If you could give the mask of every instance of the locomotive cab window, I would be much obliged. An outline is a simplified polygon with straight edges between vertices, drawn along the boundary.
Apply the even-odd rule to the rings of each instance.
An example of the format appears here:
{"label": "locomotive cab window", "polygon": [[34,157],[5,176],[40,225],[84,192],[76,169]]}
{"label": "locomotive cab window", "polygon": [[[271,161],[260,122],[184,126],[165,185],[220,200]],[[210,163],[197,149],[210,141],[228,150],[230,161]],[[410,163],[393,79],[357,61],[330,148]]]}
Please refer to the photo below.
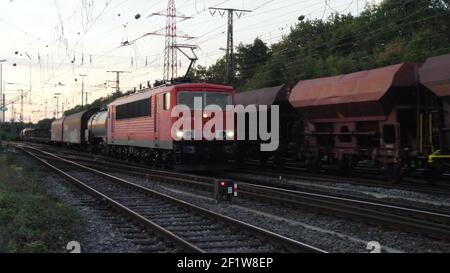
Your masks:
{"label": "locomotive cab window", "polygon": [[165,93],[163,97],[163,101],[164,109],[162,110],[168,111],[166,110],[170,110],[171,106],[171,94],[169,93]]}
{"label": "locomotive cab window", "polygon": [[395,144],[396,142],[396,129],[394,125],[384,125],[383,128],[383,140],[385,144]]}
{"label": "locomotive cab window", "polygon": [[142,100],[123,105],[121,105],[117,106],[116,111],[116,120],[132,119],[133,118],[146,117],[150,116],[151,110],[150,100],[148,99],[144,99],[146,100]]}
{"label": "locomotive cab window", "polygon": [[[207,105],[218,105],[223,110],[225,110],[227,105],[231,105],[232,101],[231,94],[227,93],[211,92],[180,92],[178,95],[178,104],[187,106],[191,109],[200,110],[204,109]],[[203,104],[201,109],[197,109],[196,105],[194,105],[196,98],[201,99]]]}
{"label": "locomotive cab window", "polygon": [[231,98],[230,94],[224,93],[211,93],[209,92],[205,94],[205,104],[206,106],[211,105],[217,105],[223,109],[224,111],[226,108],[226,106],[231,105]]}
{"label": "locomotive cab window", "polygon": [[201,92],[180,92],[178,95],[178,104],[181,105],[185,105],[191,109],[198,110],[202,110],[200,109],[196,109],[194,103],[196,98],[201,99],[204,104],[204,102],[203,97],[204,99],[204,94]]}

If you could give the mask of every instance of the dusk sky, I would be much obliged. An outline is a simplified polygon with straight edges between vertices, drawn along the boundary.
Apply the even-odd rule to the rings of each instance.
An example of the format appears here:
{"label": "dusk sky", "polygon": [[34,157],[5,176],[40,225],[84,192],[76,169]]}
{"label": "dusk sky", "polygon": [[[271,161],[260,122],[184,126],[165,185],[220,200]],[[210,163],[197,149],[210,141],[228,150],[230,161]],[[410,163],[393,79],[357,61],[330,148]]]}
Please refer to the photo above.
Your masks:
{"label": "dusk sky", "polygon": [[[164,36],[149,36],[139,39],[144,33],[153,32],[164,34],[165,17],[148,15],[165,12],[167,1],[139,0],[0,0],[0,59],[8,59],[3,65],[3,76],[7,101],[17,97],[21,90],[29,91],[31,65],[32,94],[26,99],[24,121],[37,121],[45,117],[45,101],[48,102],[47,117],[51,119],[56,106],[55,93],[62,93],[60,101],[64,103],[65,110],[81,103],[81,81],[80,74],[86,74],[86,86],[90,102],[113,92],[115,74],[107,73],[108,70],[124,70],[132,73],[122,75],[121,90],[127,90],[149,80],[161,79],[163,75]],[[195,44],[199,46],[197,53],[199,58],[198,65],[209,66],[225,53],[219,49],[226,47],[226,30],[227,18],[210,14],[208,7],[227,7],[254,10],[235,20],[235,45],[241,43],[251,43],[257,36],[269,44],[279,41],[298,20],[299,15],[305,15],[307,19],[326,18],[333,12],[350,13],[355,15],[363,10],[366,4],[381,1],[345,0],[227,0],[177,0],[176,4],[179,15],[193,16],[193,19],[178,23],[178,34],[198,37],[192,40],[179,39],[179,43]],[[179,53],[181,65],[179,76],[183,75],[189,62]],[[120,47],[122,42],[136,40],[131,46]],[[11,117],[11,110],[5,114],[8,121]],[[141,18],[136,21],[135,14],[140,14]],[[110,81],[106,89],[104,85],[106,81]],[[19,103],[14,106],[19,112]]]}

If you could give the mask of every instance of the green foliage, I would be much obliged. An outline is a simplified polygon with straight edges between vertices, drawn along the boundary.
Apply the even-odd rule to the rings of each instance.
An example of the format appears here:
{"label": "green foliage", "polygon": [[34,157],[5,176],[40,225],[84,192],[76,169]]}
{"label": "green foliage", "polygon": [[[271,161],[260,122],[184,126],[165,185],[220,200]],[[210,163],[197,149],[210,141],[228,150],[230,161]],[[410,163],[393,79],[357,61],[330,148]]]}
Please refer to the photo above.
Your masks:
{"label": "green foliage", "polygon": [[55,119],[45,119],[40,121],[39,121],[37,125],[36,124],[35,128],[40,129],[50,129],[51,127],[51,125],[54,120]]}
{"label": "green foliage", "polygon": [[226,62],[225,58],[221,58],[214,64],[208,68],[202,66],[198,66],[192,69],[189,75],[190,78],[195,81],[207,82],[221,84],[225,82],[226,74]]}
{"label": "green foliage", "polygon": [[[350,14],[334,14],[326,20],[308,20],[300,22],[293,27],[288,35],[284,36],[282,40],[268,48],[261,40],[256,39],[253,44],[245,45],[239,45],[236,50],[237,78],[233,83],[238,90],[247,90],[276,85],[284,83],[295,85],[299,80],[330,76],[390,65],[403,62],[422,62],[429,57],[450,53],[450,0],[386,0],[379,5],[370,6],[360,15],[356,17]],[[208,68],[202,67],[201,72],[209,76],[200,78],[206,80],[214,78],[224,78],[225,72],[225,64],[224,59],[220,59],[216,64]]]}
{"label": "green foliage", "polygon": [[[66,244],[73,239],[76,234],[81,219],[73,210],[57,200],[49,196],[45,187],[39,177],[39,174],[29,169],[25,169],[13,165],[14,160],[7,163],[5,158],[0,158],[0,252],[22,252],[31,253],[54,252],[63,252]],[[6,156],[12,157],[11,153]]]}
{"label": "green foliage", "polygon": [[259,64],[267,61],[270,56],[270,50],[264,42],[258,38],[256,38],[253,44],[247,45],[240,44],[237,48],[236,59],[236,70],[238,75],[241,82],[245,82],[250,79],[254,76]]}
{"label": "green foliage", "polygon": [[11,166],[15,161],[15,159],[13,155],[9,153],[7,153],[4,157],[4,161],[7,166]]}
{"label": "green foliage", "polygon": [[3,141],[18,140],[21,131],[26,128],[33,127],[33,124],[29,123],[0,123],[0,141]]}
{"label": "green foliage", "polygon": [[118,98],[134,93],[134,91],[130,91],[125,93],[116,92],[110,95],[109,95],[105,98],[100,98],[89,104],[83,106],[79,105],[67,111],[65,111],[64,115],[67,116],[84,111],[97,108],[99,109],[103,109],[107,107],[107,105],[111,103]]}

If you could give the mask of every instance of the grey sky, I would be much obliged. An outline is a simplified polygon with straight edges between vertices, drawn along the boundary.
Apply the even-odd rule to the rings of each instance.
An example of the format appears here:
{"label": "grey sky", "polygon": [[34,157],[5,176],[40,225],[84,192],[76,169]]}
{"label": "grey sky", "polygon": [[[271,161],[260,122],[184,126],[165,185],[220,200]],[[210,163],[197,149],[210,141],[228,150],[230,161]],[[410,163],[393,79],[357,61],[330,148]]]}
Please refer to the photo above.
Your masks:
{"label": "grey sky", "polygon": [[[48,110],[47,117],[52,117],[57,102],[53,99],[55,93],[63,93],[61,100],[67,109],[81,103],[81,78],[77,75],[86,74],[86,88],[89,93],[89,102],[112,92],[113,81],[108,83],[109,88],[105,89],[103,83],[114,80],[115,75],[106,73],[107,70],[125,70],[133,72],[122,76],[122,89],[128,89],[147,81],[162,78],[164,37],[150,36],[137,40],[135,44],[120,48],[121,42],[138,38],[149,32],[164,33],[165,18],[158,16],[146,17],[152,13],[164,12],[168,1],[141,0],[0,0],[0,59],[7,59],[9,62],[2,64],[7,98],[7,102],[17,96],[20,89],[28,90],[31,61],[32,96],[26,100],[24,117],[27,122],[30,118],[34,123],[44,117],[44,101],[48,101]],[[235,44],[252,42],[254,38],[259,37],[269,44],[279,41],[284,33],[289,33],[289,27],[296,23],[298,16],[303,15],[310,19],[326,17],[333,11],[357,13],[362,10],[366,4],[381,1],[349,0],[329,0],[327,5],[325,0],[198,0],[176,0],[178,13],[195,18],[177,24],[179,35],[186,34],[197,38],[193,40],[178,42],[197,44],[200,48],[197,52],[200,65],[210,65],[224,54],[220,49],[226,46],[226,18],[216,14],[212,16],[207,8],[212,6],[248,9],[255,11],[243,16],[235,21]],[[180,54],[179,59],[182,64],[178,74],[183,75],[189,62]],[[7,120],[11,119],[11,110],[6,115]],[[141,14],[139,21],[134,18],[136,14]],[[60,82],[64,86],[57,86]]]}

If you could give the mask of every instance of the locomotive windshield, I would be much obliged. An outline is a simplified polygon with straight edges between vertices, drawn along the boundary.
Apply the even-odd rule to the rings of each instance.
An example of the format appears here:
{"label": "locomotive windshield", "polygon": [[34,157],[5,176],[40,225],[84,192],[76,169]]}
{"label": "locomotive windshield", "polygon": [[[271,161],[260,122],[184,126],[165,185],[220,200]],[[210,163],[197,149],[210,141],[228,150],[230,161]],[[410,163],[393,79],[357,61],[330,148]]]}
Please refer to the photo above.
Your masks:
{"label": "locomotive windshield", "polygon": [[226,109],[226,106],[232,104],[232,99],[231,94],[227,93],[202,92],[180,92],[178,95],[178,105],[187,105],[190,109],[201,110],[194,107],[194,98],[201,98],[203,102],[202,110],[208,105],[217,105],[223,109]]}

